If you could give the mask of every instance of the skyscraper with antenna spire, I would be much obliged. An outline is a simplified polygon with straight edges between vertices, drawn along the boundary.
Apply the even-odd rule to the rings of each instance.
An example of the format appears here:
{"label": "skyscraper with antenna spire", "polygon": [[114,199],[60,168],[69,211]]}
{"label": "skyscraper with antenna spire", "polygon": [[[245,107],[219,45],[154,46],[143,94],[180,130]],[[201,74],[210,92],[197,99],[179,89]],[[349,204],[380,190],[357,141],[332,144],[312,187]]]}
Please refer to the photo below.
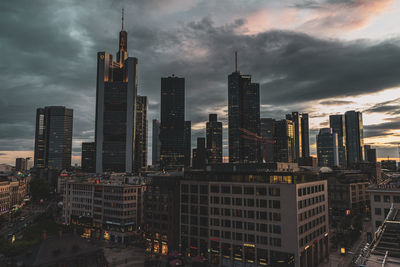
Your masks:
{"label": "skyscraper with antenna spire", "polygon": [[235,71],[228,76],[228,112],[229,162],[235,163],[236,162],[257,162],[261,161],[261,144],[259,143],[260,137],[260,103],[259,84],[251,82],[251,75],[242,75],[238,69],[237,55],[237,51],[235,51]]}
{"label": "skyscraper with antenna spire", "polygon": [[127,33],[124,29],[124,10],[122,10],[121,30],[119,34],[119,48],[115,62],[113,56],[105,52],[98,52],[97,57],[96,111],[95,141],[96,143],[96,172],[100,173],[108,171],[123,172],[133,173],[135,157],[136,100],[137,94],[137,75],[138,59],[133,57],[128,57],[127,44]]}

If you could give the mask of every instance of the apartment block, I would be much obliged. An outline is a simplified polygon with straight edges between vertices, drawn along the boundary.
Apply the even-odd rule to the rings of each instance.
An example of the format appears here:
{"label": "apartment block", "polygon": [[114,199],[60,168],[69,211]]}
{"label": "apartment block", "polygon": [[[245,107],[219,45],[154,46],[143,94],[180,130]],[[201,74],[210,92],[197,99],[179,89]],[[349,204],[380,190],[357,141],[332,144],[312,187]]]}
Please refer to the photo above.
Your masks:
{"label": "apartment block", "polygon": [[227,164],[219,170],[217,166],[207,166],[205,171],[193,170],[185,173],[185,177],[181,182],[181,253],[192,256],[201,255],[209,259],[213,266],[261,266],[278,264],[280,266],[315,266],[328,257],[328,249],[329,243],[327,181],[319,179],[317,174],[313,173],[267,171],[255,168],[242,168],[229,163],[231,170]]}

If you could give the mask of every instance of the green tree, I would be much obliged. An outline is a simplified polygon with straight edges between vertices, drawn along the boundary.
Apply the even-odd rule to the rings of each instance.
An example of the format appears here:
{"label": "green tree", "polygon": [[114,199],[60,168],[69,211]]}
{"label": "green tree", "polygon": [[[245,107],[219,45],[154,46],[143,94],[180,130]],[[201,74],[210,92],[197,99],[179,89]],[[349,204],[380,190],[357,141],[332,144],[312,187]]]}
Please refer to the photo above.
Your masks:
{"label": "green tree", "polygon": [[33,201],[40,201],[40,199],[46,199],[49,195],[50,191],[50,187],[48,183],[45,179],[37,178],[33,179],[32,179],[30,183],[30,191],[32,198]]}

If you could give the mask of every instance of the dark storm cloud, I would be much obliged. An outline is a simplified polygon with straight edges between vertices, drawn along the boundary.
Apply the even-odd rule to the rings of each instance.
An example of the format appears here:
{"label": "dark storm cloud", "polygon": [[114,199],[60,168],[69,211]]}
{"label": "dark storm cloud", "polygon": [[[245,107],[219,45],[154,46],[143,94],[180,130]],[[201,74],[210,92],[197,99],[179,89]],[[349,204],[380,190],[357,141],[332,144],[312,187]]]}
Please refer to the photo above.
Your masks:
{"label": "dark storm cloud", "polygon": [[[139,58],[139,81],[138,94],[149,96],[149,120],[159,118],[160,78],[173,74],[186,77],[186,120],[192,120],[192,125],[206,121],[209,113],[217,113],[226,124],[227,86],[227,75],[234,70],[233,52],[239,50],[239,69],[244,73],[251,73],[254,81],[261,84],[261,103],[270,106],[261,111],[262,116],[278,118],[291,111],[287,106],[300,105],[304,102],[374,92],[400,84],[400,69],[398,61],[400,50],[397,39],[373,43],[365,41],[349,42],[319,39],[305,34],[283,31],[273,31],[252,35],[240,35],[241,30],[246,26],[246,19],[237,19],[226,24],[216,25],[210,17],[193,21],[175,19],[163,20],[165,13],[174,12],[172,8],[162,12],[158,1],[59,1],[2,1],[0,5],[0,47],[2,54],[0,65],[0,127],[1,131],[0,150],[27,150],[33,148],[35,108],[48,105],[63,105],[74,109],[74,140],[93,140],[96,66],[96,52],[101,51],[116,52],[120,27],[120,8],[125,6],[125,27],[128,32],[128,48],[130,55]],[[187,1],[184,6],[175,0],[169,0],[169,4],[183,11],[191,7],[200,8],[199,1]],[[204,130],[196,130],[194,136],[204,134]],[[75,143],[74,153],[80,149]],[[151,137],[151,122],[148,130]],[[199,13],[199,17],[206,15]]]}
{"label": "dark storm cloud", "polygon": [[385,136],[394,135],[389,131],[397,129],[400,129],[400,117],[396,117],[386,120],[385,122],[377,124],[369,125],[364,126],[364,137],[370,137]]}
{"label": "dark storm cloud", "polygon": [[400,110],[400,98],[399,98],[381,103],[376,104],[370,108],[364,111],[366,113],[384,113],[386,114],[395,115],[399,114]]}
{"label": "dark storm cloud", "polygon": [[327,101],[323,101],[319,102],[319,104],[324,105],[343,105],[354,104],[354,102],[353,101],[339,100],[325,100]]}

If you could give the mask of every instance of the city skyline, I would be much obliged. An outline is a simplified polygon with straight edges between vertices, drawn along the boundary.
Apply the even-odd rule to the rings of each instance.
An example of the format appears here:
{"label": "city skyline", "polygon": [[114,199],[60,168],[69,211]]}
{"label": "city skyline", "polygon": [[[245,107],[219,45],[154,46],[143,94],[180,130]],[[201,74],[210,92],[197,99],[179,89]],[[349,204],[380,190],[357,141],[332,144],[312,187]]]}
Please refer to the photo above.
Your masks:
{"label": "city skyline", "polygon": [[[400,118],[396,116],[400,101],[392,96],[400,93],[400,77],[395,60],[400,55],[399,34],[387,28],[386,23],[393,24],[393,10],[399,10],[400,5],[394,1],[338,3],[334,1],[296,2],[291,6],[255,3],[246,8],[236,3],[225,12],[234,14],[233,18],[218,17],[219,4],[208,5],[201,1],[188,1],[176,11],[172,7],[178,7],[179,1],[171,1],[172,8],[161,11],[155,2],[131,4],[121,2],[112,7],[105,3],[94,9],[88,18],[73,7],[56,9],[66,15],[70,28],[61,29],[61,24],[48,22],[63,22],[53,14],[45,15],[51,8],[38,11],[38,17],[45,18],[45,27],[39,22],[27,24],[15,19],[24,15],[24,11],[5,6],[4,20],[14,14],[14,33],[6,38],[3,48],[7,55],[15,55],[14,48],[31,55],[12,65],[6,55],[1,67],[10,66],[10,70],[3,69],[0,107],[0,163],[14,164],[15,158],[33,156],[35,117],[36,107],[62,105],[74,109],[73,163],[80,163],[81,142],[94,141],[96,53],[100,51],[115,51],[120,27],[120,9],[123,5],[126,11],[125,26],[130,38],[129,53],[140,60],[138,94],[149,96],[149,121],[160,119],[159,96],[159,78],[175,74],[186,79],[186,120],[192,120],[192,148],[198,137],[205,137],[205,126],[209,113],[217,113],[224,126],[224,157],[227,157],[227,87],[226,76],[234,70],[234,51],[239,50],[239,71],[252,74],[255,81],[260,82],[261,118],[271,117],[280,120],[288,113],[294,111],[309,113],[311,154],[315,155],[315,137],[319,129],[329,125],[329,115],[355,110],[363,112],[365,143],[377,148],[377,158],[397,157],[398,131]],[[330,24],[326,21],[335,7],[355,15],[354,24]],[[17,41],[22,30],[31,41],[31,45],[8,46]],[[137,7],[143,8],[144,15],[149,14],[143,23],[137,23],[135,16]],[[307,11],[310,15],[303,24],[293,23],[293,19]],[[168,19],[166,25],[160,26],[156,13]],[[323,22],[327,23],[329,36],[320,32]],[[36,35],[49,41],[45,44],[36,41]],[[93,2],[85,3],[83,10],[92,9]],[[367,65],[370,57],[374,59],[374,66]],[[107,15],[103,15],[101,7],[107,7]],[[14,78],[15,73],[24,73],[23,77]],[[277,14],[284,14],[287,22],[283,21]],[[41,53],[34,55],[34,51],[41,49]],[[282,25],[278,29],[270,25]],[[328,70],[319,70],[321,65]],[[383,29],[382,34],[376,29]],[[155,55],[150,55],[153,48]]]}

